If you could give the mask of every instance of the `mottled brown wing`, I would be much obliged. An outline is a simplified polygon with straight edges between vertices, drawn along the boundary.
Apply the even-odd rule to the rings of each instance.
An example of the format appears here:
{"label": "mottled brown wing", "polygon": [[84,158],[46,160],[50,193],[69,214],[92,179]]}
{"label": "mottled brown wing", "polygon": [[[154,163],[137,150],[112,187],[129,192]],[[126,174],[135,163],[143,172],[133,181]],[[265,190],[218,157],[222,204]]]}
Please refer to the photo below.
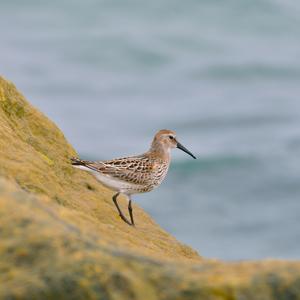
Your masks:
{"label": "mottled brown wing", "polygon": [[86,166],[103,174],[122,180],[132,183],[137,184],[147,184],[152,179],[153,175],[153,171],[155,167],[155,161],[150,158],[143,156],[138,156],[134,157],[129,157],[116,159],[112,160],[95,162],[90,162],[86,163]]}

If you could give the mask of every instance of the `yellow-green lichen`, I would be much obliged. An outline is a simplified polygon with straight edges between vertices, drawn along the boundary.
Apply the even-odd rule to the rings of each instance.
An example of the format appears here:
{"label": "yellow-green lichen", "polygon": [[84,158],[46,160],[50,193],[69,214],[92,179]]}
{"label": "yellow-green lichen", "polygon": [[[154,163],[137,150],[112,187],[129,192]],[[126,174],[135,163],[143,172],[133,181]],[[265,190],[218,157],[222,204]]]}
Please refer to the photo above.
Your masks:
{"label": "yellow-green lichen", "polygon": [[[300,262],[271,261],[228,263],[203,259],[191,248],[182,244],[163,230],[138,206],[134,206],[137,226],[133,228],[128,226],[121,221],[111,200],[112,192],[100,185],[92,176],[70,166],[69,158],[77,154],[56,125],[30,105],[11,83],[0,77],[0,237],[0,299],[49,299],[65,299],[150,300],[154,299],[171,300],[242,300],[267,300],[278,299],[283,300],[300,299]],[[121,200],[121,205],[125,208],[126,202]]]}

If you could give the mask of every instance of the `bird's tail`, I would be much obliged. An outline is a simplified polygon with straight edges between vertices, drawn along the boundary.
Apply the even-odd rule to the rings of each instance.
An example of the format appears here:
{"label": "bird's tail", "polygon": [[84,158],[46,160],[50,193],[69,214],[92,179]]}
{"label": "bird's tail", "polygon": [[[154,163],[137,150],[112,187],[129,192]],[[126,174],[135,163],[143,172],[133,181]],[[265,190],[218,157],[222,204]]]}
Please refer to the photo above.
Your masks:
{"label": "bird's tail", "polygon": [[73,157],[69,160],[71,160],[71,164],[74,166],[84,166],[86,165],[86,161],[82,160],[78,158]]}

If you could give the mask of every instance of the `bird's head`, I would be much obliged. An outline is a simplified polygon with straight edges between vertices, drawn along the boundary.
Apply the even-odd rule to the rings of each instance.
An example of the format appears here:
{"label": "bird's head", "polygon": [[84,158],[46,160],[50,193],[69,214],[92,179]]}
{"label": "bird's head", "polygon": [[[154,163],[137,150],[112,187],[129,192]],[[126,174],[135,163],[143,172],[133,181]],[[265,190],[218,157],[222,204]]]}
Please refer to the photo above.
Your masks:
{"label": "bird's head", "polygon": [[152,149],[155,150],[155,148],[160,148],[162,147],[165,151],[169,151],[171,149],[176,148],[180,149],[185,152],[191,156],[195,159],[197,158],[187,149],[181,144],[178,141],[176,137],[176,133],[175,132],[171,130],[164,129],[159,131],[158,131],[155,136],[152,143]]}

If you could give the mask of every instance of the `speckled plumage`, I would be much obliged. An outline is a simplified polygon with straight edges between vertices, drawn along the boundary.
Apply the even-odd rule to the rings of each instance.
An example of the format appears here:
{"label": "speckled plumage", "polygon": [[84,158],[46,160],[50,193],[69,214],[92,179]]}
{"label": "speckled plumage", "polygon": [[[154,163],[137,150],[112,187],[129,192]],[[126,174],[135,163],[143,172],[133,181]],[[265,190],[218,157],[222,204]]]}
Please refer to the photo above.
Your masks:
{"label": "speckled plumage", "polygon": [[[120,184],[120,189],[119,189],[108,186],[114,190],[119,191],[127,195],[139,193],[149,192],[160,184],[166,176],[170,163],[170,159],[165,160],[155,157],[148,153],[145,154],[137,156],[127,157],[104,161],[89,161],[76,159],[72,159],[73,164],[77,164],[85,167],[93,171],[100,173],[105,176],[107,176],[122,182],[123,181],[129,184],[123,189]],[[101,181],[100,177],[98,181]]]}
{"label": "speckled plumage", "polygon": [[[177,141],[175,132],[168,130],[160,130],[155,136],[150,147],[149,151],[141,155],[114,159],[113,160],[99,161],[90,161],[73,158],[71,160],[73,166],[93,173],[100,182],[118,193],[114,195],[113,200],[119,212],[120,217],[127,223],[130,225],[134,225],[130,196],[133,194],[148,192],[161,184],[167,173],[169,168],[171,158],[170,155],[170,150],[177,147],[186,152],[194,158],[196,158],[190,152]],[[129,198],[129,204],[128,208],[131,220],[130,223],[121,211],[116,199],[121,192]]]}

